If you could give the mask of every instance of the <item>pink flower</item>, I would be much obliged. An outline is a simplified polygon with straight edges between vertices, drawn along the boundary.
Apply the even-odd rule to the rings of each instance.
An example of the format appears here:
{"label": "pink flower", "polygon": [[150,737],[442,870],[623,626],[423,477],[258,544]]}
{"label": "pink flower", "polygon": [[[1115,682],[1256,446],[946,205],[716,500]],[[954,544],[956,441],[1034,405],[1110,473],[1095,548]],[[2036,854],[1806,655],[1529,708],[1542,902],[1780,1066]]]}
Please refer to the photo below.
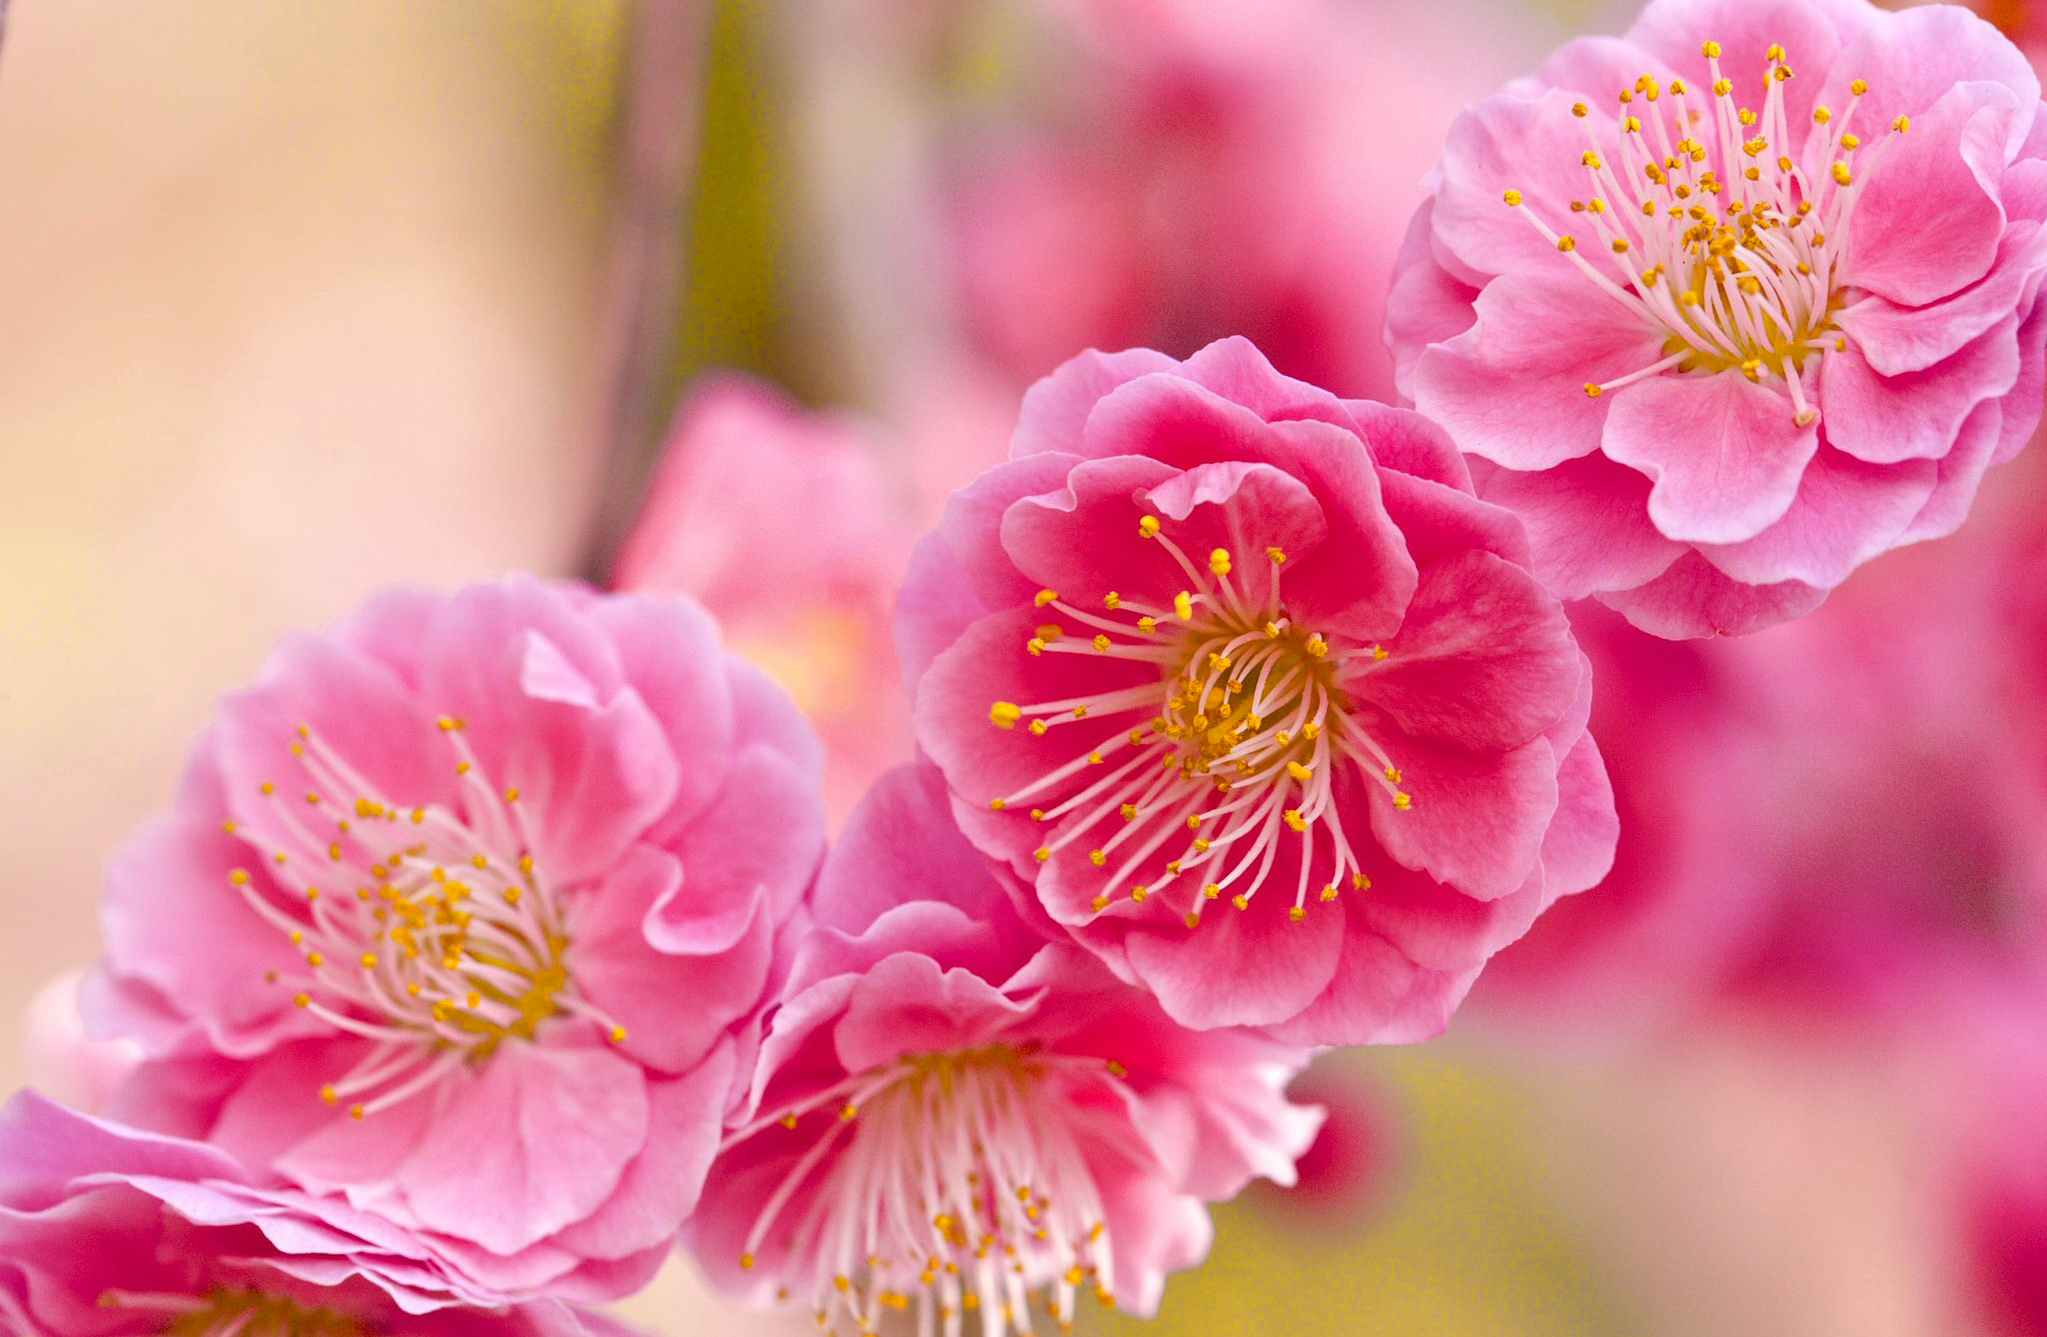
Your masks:
{"label": "pink flower", "polygon": [[[1338,0],[1058,0],[1025,8],[1042,24],[1045,51],[1024,66],[1051,72],[1058,85],[1037,90],[1032,119],[969,139],[947,170],[955,290],[963,324],[982,354],[1025,383],[1079,349],[1151,345],[1179,355],[1230,334],[1250,336],[1282,371],[1345,394],[1390,395],[1393,369],[1380,334],[1386,291],[1405,222],[1422,196],[1418,185],[1454,113],[1521,65],[1514,15],[1500,14],[1476,42],[1468,18],[1413,0],[1379,0],[1368,10]],[[1451,42],[1461,50],[1455,63],[1433,58]]]}
{"label": "pink flower", "polygon": [[729,372],[700,380],[681,406],[640,514],[619,552],[611,582],[622,591],[693,596],[718,617],[731,650],[765,669],[792,696],[825,738],[827,804],[841,817],[876,776],[911,756],[907,701],[878,687],[896,677],[888,620],[911,542],[906,500],[892,495],[872,431],[851,417],[808,413],[766,384]]}
{"label": "pink flower", "polygon": [[1048,943],[1019,919],[994,871],[949,822],[942,780],[925,769],[903,769],[880,782],[827,860],[816,894],[820,928],[804,945],[766,1039],[746,1112],[715,1166],[685,1238],[717,1284],[762,1303],[785,1298],[868,1331],[885,1309],[918,1309],[921,1332],[1030,1332],[1026,1307],[1038,1296],[1063,1325],[1083,1287],[1143,1315],[1156,1309],[1166,1273],[1199,1262],[1211,1238],[1204,1202],[1232,1197],[1255,1175],[1291,1183],[1294,1160],[1314,1137],[1320,1113],[1287,1103],[1281,1091],[1308,1056],[1247,1031],[1188,1032],[1070,943]]}
{"label": "pink flower", "polygon": [[1032,883],[1044,911],[1187,1026],[1260,1025],[1297,1044],[1416,1040],[1437,1032],[1489,955],[1521,934],[1546,904],[1598,881],[1613,852],[1614,816],[1599,753],[1584,728],[1591,683],[1560,607],[1523,568],[1525,541],[1513,517],[1472,497],[1463,464],[1444,436],[1412,413],[1334,396],[1277,374],[1247,342],[1229,339],[1181,363],[1149,350],[1077,357],[1027,395],[1010,460],[955,496],[942,528],[920,548],[899,608],[899,645],[916,680],[918,738],[945,773],[967,836]]}
{"label": "pink flower", "polygon": [[153,1057],[117,1094],[108,1113],[142,1126],[215,1141],[242,1160],[412,1232],[490,1290],[606,1299],[645,1281],[691,1205],[750,1056],[776,936],[796,908],[821,850],[816,741],[784,696],[720,647],[710,619],[687,601],[611,595],[522,579],[443,595],[388,593],[328,633],[287,637],[251,688],[226,698],[172,805],[110,863],[104,909],[105,954],[87,988],[87,1016],[101,1034],[135,1036]]}
{"label": "pink flower", "polygon": [[405,1233],[336,1201],[256,1186],[233,1159],[205,1144],[137,1132],[71,1112],[32,1093],[21,1093],[0,1112],[0,1305],[0,1332],[18,1337],[51,1332],[88,1337],[151,1337],[163,1333],[208,1337],[357,1337],[400,1331],[425,1337],[630,1337],[632,1330],[601,1314],[545,1299],[515,1306],[447,1275]]}
{"label": "pink flower", "polygon": [[29,1084],[65,1103],[90,1113],[100,1110],[144,1056],[140,1046],[128,1039],[98,1040],[86,1034],[78,1003],[85,972],[74,969],[55,977],[37,991],[29,1005],[21,1033],[22,1065]]}
{"label": "pink flower", "polygon": [[1890,548],[1953,532],[1967,513],[1985,468],[2022,447],[2040,415],[2046,316],[2035,301],[2047,255],[2047,125],[2036,125],[2040,86],[2023,56],[1991,27],[1958,8],[1931,6],[1893,13],[1853,0],[1655,0],[1623,39],[1587,38],[1566,45],[1537,74],[1467,112],[1452,130],[1435,190],[1412,227],[1388,314],[1403,390],[1465,450],[1497,465],[1480,490],[1528,520],[1537,573],[1565,599],[1596,595],[1644,629],[1669,638],[1745,632],[1806,613],[1861,563]]}

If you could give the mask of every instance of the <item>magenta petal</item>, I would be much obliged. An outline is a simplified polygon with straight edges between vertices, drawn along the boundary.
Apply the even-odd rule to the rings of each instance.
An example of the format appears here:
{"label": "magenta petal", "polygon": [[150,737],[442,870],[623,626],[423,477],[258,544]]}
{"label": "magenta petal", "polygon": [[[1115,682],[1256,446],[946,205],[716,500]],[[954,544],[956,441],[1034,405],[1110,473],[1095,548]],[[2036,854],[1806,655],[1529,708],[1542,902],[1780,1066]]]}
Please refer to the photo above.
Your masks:
{"label": "magenta petal", "polygon": [[2018,411],[2015,405],[1987,402],[1980,405],[1962,425],[1954,449],[1938,463],[1937,478],[1928,497],[1900,539],[1906,543],[1954,534],[1966,517],[1985,471],[1995,460],[2007,414]]}
{"label": "magenta petal", "polygon": [[1597,744],[1589,733],[1581,735],[1565,757],[1558,773],[1559,807],[1544,840],[1541,854],[1544,876],[1544,893],[1550,899],[1585,891],[1603,881],[1613,866],[1619,834],[1619,823],[1612,784]]}
{"label": "magenta petal", "polygon": [[1686,551],[1685,546],[1661,534],[1649,518],[1647,507],[1651,484],[1641,473],[1600,456],[1590,456],[1539,472],[1495,471],[1485,483],[1481,495],[1519,515],[1529,530],[1532,571],[1560,598],[1578,599],[1609,590],[1633,588],[1656,578]]}
{"label": "magenta petal", "polygon": [[1817,447],[1817,426],[1797,424],[1790,400],[1782,390],[1727,372],[1696,375],[1665,374],[1615,394],[1602,443],[1607,456],[1642,471],[1653,480],[1648,510],[1659,531],[1671,538],[1697,542],[1735,542],[1751,537],[1785,514],[1793,502],[1801,473]]}
{"label": "magenta petal", "polygon": [[854,988],[832,1034],[838,1060],[848,1071],[858,1072],[890,1063],[906,1055],[973,1049],[993,1042],[1029,1011],[1029,1005],[1008,997],[1001,989],[966,969],[943,970],[928,957],[906,951],[883,959],[865,973]]}
{"label": "magenta petal", "polygon": [[1413,371],[1421,350],[1432,344],[1446,342],[1470,328],[1475,316],[1473,306],[1479,291],[1450,273],[1435,257],[1432,226],[1434,200],[1426,199],[1411,221],[1394,268],[1393,286],[1387,300],[1386,340],[1395,357],[1395,386],[1404,404],[1413,401]]}
{"label": "magenta petal", "polygon": [[1342,966],[1327,989],[1297,1016],[1268,1030],[1286,1043],[1306,1045],[1419,1043],[1441,1033],[1477,971],[1451,973],[1423,968],[1360,922],[1352,926],[1344,945]]}
{"label": "magenta petal", "polygon": [[1413,382],[1417,410],[1440,424],[1463,450],[1517,470],[1545,469],[1599,449],[1610,412],[1618,411],[1619,400],[1588,396],[1584,386],[1616,380],[1662,361],[1664,333],[1628,310],[1552,254],[1549,267],[1509,273],[1487,285],[1477,298],[1475,324],[1470,330],[1423,352]]}
{"label": "magenta petal", "polygon": [[952,825],[943,778],[932,765],[899,767],[879,778],[854,812],[821,869],[813,896],[818,923],[857,935],[901,903],[906,889],[916,888],[922,898],[952,905],[978,920],[990,919],[992,908],[1005,898],[985,859]]}
{"label": "magenta petal", "polygon": [[1301,923],[1289,923],[1281,903],[1285,893],[1271,885],[1242,912],[1216,901],[1195,930],[1135,931],[1125,940],[1129,963],[1168,1014],[1183,1025],[1203,1029],[1227,1025],[1270,1025],[1293,1016],[1320,994],[1337,971],[1343,938],[1343,916],[1327,907],[1312,907]]}
{"label": "magenta petal", "polygon": [[1634,625],[1645,632],[1671,640],[1750,633],[1808,613],[1825,599],[1827,591],[1795,581],[1761,586],[1738,583],[1696,552],[1688,552],[1654,580],[1632,589],[1601,594],[1599,600],[1623,614]]}
{"label": "magenta petal", "polygon": [[1540,734],[1571,704],[1581,677],[1580,656],[1561,608],[1524,570],[1485,552],[1470,553],[1426,568],[1400,634],[1389,646],[1390,656],[1345,685],[1356,698],[1381,708],[1406,735],[1443,740],[1464,748],[1505,750],[1518,747]]}
{"label": "magenta petal", "polygon": [[644,1143],[650,1118],[646,1081],[636,1066],[612,1051],[593,1048],[558,1050],[527,1044],[502,1045],[442,1110],[413,1155],[398,1170],[393,1181],[422,1224],[435,1231],[471,1241],[506,1256],[536,1243],[596,1210],[617,1188],[627,1163]]}
{"label": "magenta petal", "polygon": [[1786,516],[1751,539],[1730,546],[1701,545],[1698,550],[1716,567],[1743,584],[1764,585],[1793,581],[1830,590],[1864,561],[1897,545],[1903,532],[1933,492],[1937,470],[1934,460],[1912,459],[1894,464],[1870,464],[1824,446],[1814,457],[1801,480],[1796,504]]}
{"label": "magenta petal", "polygon": [[1388,854],[1406,868],[1420,870],[1474,898],[1492,901],[1520,888],[1537,861],[1543,837],[1557,808],[1557,758],[1548,741],[1540,739],[1506,752],[1473,752],[1393,734],[1385,743],[1413,800],[1408,810],[1397,809],[1380,785],[1368,787],[1372,830]]}

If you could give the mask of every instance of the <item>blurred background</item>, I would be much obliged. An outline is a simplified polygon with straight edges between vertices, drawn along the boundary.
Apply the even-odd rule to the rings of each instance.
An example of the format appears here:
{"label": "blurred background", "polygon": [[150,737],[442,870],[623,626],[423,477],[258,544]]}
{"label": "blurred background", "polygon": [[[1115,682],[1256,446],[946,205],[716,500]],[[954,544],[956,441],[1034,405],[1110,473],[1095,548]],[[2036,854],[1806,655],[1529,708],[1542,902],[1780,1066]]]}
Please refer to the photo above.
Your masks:
{"label": "blurred background", "polygon": [[[1357,397],[1392,393],[1378,326],[1391,263],[1450,119],[1575,32],[1620,29],[1630,8],[1565,0],[312,0],[288,6],[181,0],[14,0],[0,58],[0,1016],[0,1076],[89,1101],[97,1072],[66,1049],[63,975],[91,958],[98,867],[127,831],[164,800],[215,695],[245,679],[283,628],[323,622],[389,582],[443,585],[517,568],[697,594],[813,714],[830,743],[834,810],[908,748],[884,621],[902,556],[949,491],[1000,455],[1022,388],[1079,348],[1150,344],[1181,355],[1222,334],[1249,334],[1283,370]],[[1175,1281],[1155,1325],[1091,1315],[1093,1332],[1866,1337],[2047,1334],[2047,483],[2037,451],[1995,475],[1959,538],[1881,559],[1807,621],[1738,643],[1654,643],[1593,608],[1574,615],[1600,673],[1596,720],[1626,824],[1616,872],[1501,955],[1445,1038],[1414,1050],[1332,1055],[1303,1084],[1334,1116],[1298,1190],[1258,1190],[1220,1211],[1212,1261]],[[725,1309],[679,1265],[625,1311],[664,1333],[809,1331]],[[1994,0],[1988,17],[2033,42],[2026,0]]]}

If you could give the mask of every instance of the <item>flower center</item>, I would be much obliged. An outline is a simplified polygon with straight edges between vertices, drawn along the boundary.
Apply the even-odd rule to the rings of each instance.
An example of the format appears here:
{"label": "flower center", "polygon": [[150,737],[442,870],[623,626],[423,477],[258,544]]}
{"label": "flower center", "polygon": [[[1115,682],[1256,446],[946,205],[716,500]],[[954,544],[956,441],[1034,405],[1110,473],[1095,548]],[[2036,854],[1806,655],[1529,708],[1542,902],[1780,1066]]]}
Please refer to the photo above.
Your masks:
{"label": "flower center", "polygon": [[749,1234],[741,1264],[750,1269],[770,1242],[789,1260],[783,1275],[787,1289],[808,1291],[824,1329],[840,1314],[862,1333],[875,1331],[884,1310],[920,1309],[920,1330],[958,1337],[970,1314],[986,1334],[1029,1333],[1029,1300],[1037,1293],[1061,1326],[1071,1325],[1077,1290],[1091,1281],[1100,1302],[1109,1304],[1113,1279],[1103,1208],[1066,1107],[1074,1084],[1118,1082],[1121,1065],[997,1044],[970,1050],[915,1056],[863,1073],[733,1136],[727,1147],[776,1123],[793,1130],[809,1118],[827,1123],[766,1204]]}
{"label": "flower center", "polygon": [[102,1307],[154,1312],[164,1315],[161,1337],[366,1337],[368,1330],[358,1320],[330,1309],[303,1307],[290,1299],[252,1290],[217,1288],[203,1296],[107,1291],[98,1298]]}
{"label": "flower center", "polygon": [[[1312,886],[1322,901],[1334,900],[1343,882],[1362,890],[1370,884],[1341,820],[1335,787],[1347,770],[1370,778],[1403,810],[1412,805],[1397,767],[1362,726],[1342,685],[1372,671],[1389,652],[1301,625],[1289,614],[1281,589],[1285,551],[1269,546],[1251,571],[1240,571],[1231,552],[1218,547],[1198,566],[1149,514],[1140,521],[1140,534],[1160,544],[1189,579],[1169,608],[1153,608],[1109,593],[1102,614],[1077,608],[1046,589],[1036,601],[1096,632],[1091,639],[1070,638],[1061,624],[1042,625],[1025,646],[1030,655],[1075,654],[1158,665],[1159,679],[1113,690],[1032,705],[996,701],[989,716],[1001,728],[1026,727],[1056,746],[1058,730],[1086,720],[1135,715],[1138,723],[989,804],[997,812],[1029,803],[1031,819],[1054,827],[1034,856],[1042,863],[1076,841],[1094,841],[1087,857],[1138,904],[1179,884],[1187,889],[1171,896],[1189,929],[1198,926],[1206,903],[1237,887],[1230,903],[1248,909],[1287,839],[1299,838],[1298,876],[1290,918],[1300,923]],[[1111,904],[1107,893],[1093,899],[1098,914]]]}
{"label": "flower center", "polygon": [[260,785],[278,822],[265,833],[226,827],[271,855],[274,887],[295,876],[303,898],[288,906],[239,867],[228,878],[256,913],[287,935],[306,961],[293,1002],[341,1032],[378,1042],[353,1070],[320,1090],[330,1105],[347,1099],[356,1118],[398,1103],[512,1039],[530,1040],[549,1019],[571,1013],[594,1021],[618,1044],[626,1034],[574,991],[566,962],[572,934],[564,906],[535,866],[517,788],[494,786],[484,777],[456,719],[442,716],[438,726],[454,745],[460,789],[459,811],[436,804],[408,807],[392,802],[307,725],[291,749],[308,784],[299,801],[290,801],[272,781]]}
{"label": "flower center", "polygon": [[[1571,109],[1587,122],[1589,146],[1579,158],[1588,176],[1589,196],[1568,206],[1610,258],[1610,265],[1588,260],[1576,235],[1559,231],[1533,208],[1522,209],[1534,227],[1599,287],[1668,332],[1663,359],[1610,381],[1584,385],[1588,397],[1667,371],[1739,371],[1751,381],[1782,380],[1801,426],[1819,415],[1804,395],[1799,374],[1808,356],[1846,343],[1833,324],[1843,280],[1840,270],[1848,224],[1869,159],[1882,145],[1867,146],[1850,127],[1867,84],[1853,81],[1849,106],[1839,114],[1822,105],[1811,113],[1819,145],[1805,144],[1806,161],[1822,164],[1814,175],[1798,159],[1781,86],[1794,76],[1781,45],[1767,50],[1760,113],[1738,104],[1720,65],[1721,45],[1708,40],[1702,47],[1712,80],[1709,96],[1674,78],[1666,86],[1647,73],[1618,95],[1621,110],[1617,145],[1602,147],[1584,102]],[[1512,208],[1525,205],[1521,191],[1509,189],[1503,198]],[[1900,115],[1886,137],[1905,133],[1910,121]]]}

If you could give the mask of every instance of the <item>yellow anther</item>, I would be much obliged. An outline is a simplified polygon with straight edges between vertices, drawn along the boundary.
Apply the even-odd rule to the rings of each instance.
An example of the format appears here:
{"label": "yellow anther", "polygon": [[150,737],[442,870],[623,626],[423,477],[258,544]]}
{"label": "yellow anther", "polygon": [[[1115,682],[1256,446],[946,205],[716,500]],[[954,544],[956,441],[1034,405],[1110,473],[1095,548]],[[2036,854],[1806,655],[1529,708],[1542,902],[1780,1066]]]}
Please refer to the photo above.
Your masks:
{"label": "yellow anther", "polygon": [[1324,902],[1329,902],[1335,900],[1338,894],[1337,889],[1334,885],[1325,885],[1321,890],[1319,894],[1319,899]]}
{"label": "yellow anther", "polygon": [[1355,890],[1368,890],[1371,884],[1368,877],[1363,872],[1355,872],[1352,876],[1352,885]]}
{"label": "yellow anther", "polygon": [[249,875],[245,869],[236,868],[230,872],[228,879],[231,884],[238,886],[246,885],[249,881]]}
{"label": "yellow anther", "polygon": [[1106,634],[1099,634],[1093,638],[1091,643],[1094,649],[1099,652],[1105,652],[1111,647],[1111,643]]}
{"label": "yellow anther", "polygon": [[1136,885],[1131,889],[1130,898],[1134,903],[1142,903],[1149,895],[1148,889],[1141,885]]}
{"label": "yellow anther", "polygon": [[1574,250],[1576,245],[1575,240],[1568,235],[1559,238],[1555,245],[1560,252],[1569,252]]}
{"label": "yellow anther", "polygon": [[1293,779],[1304,784],[1312,778],[1312,772],[1310,768],[1296,761],[1289,761],[1286,765],[1287,772]]}
{"label": "yellow anther", "polygon": [[1303,922],[1306,916],[1305,909],[1299,905],[1288,908],[1289,922],[1296,924]]}
{"label": "yellow anther", "polygon": [[315,951],[308,954],[306,958],[308,965],[314,968],[320,968],[324,963],[324,956],[319,952]]}
{"label": "yellow anther", "polygon": [[1707,40],[1702,45],[1702,55],[1708,59],[1717,59],[1722,53],[1721,45],[1717,41]]}
{"label": "yellow anther", "polygon": [[1306,828],[1306,820],[1298,809],[1288,809],[1282,814],[1286,825],[1296,832],[1304,832]]}
{"label": "yellow anther", "polygon": [[742,1269],[750,1269],[754,1267],[756,1262],[755,1256],[750,1253],[744,1253],[740,1256],[739,1263]]}
{"label": "yellow anther", "polygon": [[1146,515],[1140,519],[1139,530],[1141,537],[1149,539],[1156,537],[1160,529],[1160,523],[1156,516]]}
{"label": "yellow anther", "polygon": [[1715,81],[1712,87],[1716,96],[1726,96],[1730,94],[1732,89],[1732,81],[1724,77]]}
{"label": "yellow anther", "polygon": [[1135,804],[1126,803],[1120,806],[1119,812],[1123,820],[1128,821],[1134,820],[1138,814],[1138,810]]}
{"label": "yellow anther", "polygon": [[1826,106],[1822,105],[1816,107],[1813,113],[1813,120],[1818,124],[1827,124],[1831,118],[1831,112]]}
{"label": "yellow anther", "polygon": [[1845,187],[1852,184],[1852,174],[1846,164],[1837,162],[1832,166],[1830,174],[1833,180],[1840,186]]}
{"label": "yellow anther", "polygon": [[1189,911],[1184,916],[1184,922],[1187,928],[1193,929],[1198,927],[1200,920],[1199,912],[1194,911]]}
{"label": "yellow anther", "polygon": [[1894,120],[1892,128],[1896,133],[1906,133],[1910,127],[1910,120],[1908,115],[1901,114]]}
{"label": "yellow anther", "polygon": [[1581,165],[1596,170],[1602,166],[1599,156],[1595,150],[1586,150],[1581,156]]}
{"label": "yellow anther", "polygon": [[1519,190],[1510,188],[1503,192],[1503,200],[1508,206],[1519,207],[1523,202],[1523,195]]}
{"label": "yellow anther", "polygon": [[1028,653],[1033,656],[1041,656],[1047,642],[1041,637],[1033,637],[1027,641],[1025,647]]}
{"label": "yellow anther", "polygon": [[621,1044],[625,1042],[628,1034],[625,1028],[621,1026],[614,1026],[609,1033],[609,1039],[614,1044]]}
{"label": "yellow anther", "polygon": [[1112,611],[1121,607],[1121,601],[1119,592],[1111,591],[1104,596],[1104,606]]}
{"label": "yellow anther", "polygon": [[1052,852],[1048,847],[1040,847],[1032,854],[1035,861],[1042,863],[1050,859]]}
{"label": "yellow anther", "polygon": [[1183,621],[1191,620],[1193,610],[1191,595],[1186,591],[1182,591],[1175,596],[1173,605],[1176,616]]}
{"label": "yellow anther", "polygon": [[1231,904],[1240,911],[1248,909],[1248,897],[1244,894],[1240,894],[1231,897]]}
{"label": "yellow anther", "polygon": [[1000,798],[996,798],[990,800],[988,805],[991,811],[1004,811],[1006,807],[1006,803],[1004,799]]}
{"label": "yellow anther", "polygon": [[1861,141],[1858,136],[1850,133],[1841,135],[1840,140],[1841,147],[1845,150],[1853,150],[1859,147]]}
{"label": "yellow anther", "polygon": [[1619,254],[1625,253],[1630,249],[1629,244],[1625,239],[1616,239],[1611,242],[1611,248],[1614,253]]}
{"label": "yellow anther", "polygon": [[1041,589],[1034,595],[1034,603],[1037,608],[1042,608],[1057,600],[1059,596],[1056,591],[1049,589]]}
{"label": "yellow anther", "polygon": [[479,853],[472,856],[470,861],[473,867],[479,870],[485,869],[488,864],[488,859],[486,855]]}
{"label": "yellow anther", "polygon": [[1005,729],[1013,728],[1022,715],[1021,708],[1012,702],[998,701],[991,705],[989,718],[996,726]]}
{"label": "yellow anther", "polygon": [[349,1110],[350,1117],[354,1120],[361,1121],[365,1116],[366,1111],[364,1105],[359,1103],[351,1106]]}
{"label": "yellow anther", "polygon": [[1094,911],[1099,913],[1105,910],[1109,902],[1105,895],[1098,895],[1091,900],[1091,906]]}
{"label": "yellow anther", "polygon": [[1327,642],[1318,632],[1310,635],[1304,643],[1304,648],[1313,658],[1325,658],[1329,651],[1329,646]]}
{"label": "yellow anther", "polygon": [[[1582,118],[1588,115],[1589,111],[1588,105],[1581,101],[1573,104],[1571,109],[1574,116]],[[1515,203],[1519,201],[1508,201],[1511,203]]]}
{"label": "yellow anther", "polygon": [[1859,97],[1867,93],[1868,87],[1867,83],[1861,79],[1857,79],[1852,82],[1850,86],[1850,90],[1853,95]]}
{"label": "yellow anther", "polygon": [[1374,646],[1371,651],[1372,657],[1376,660],[1383,660],[1389,657],[1389,652],[1382,647],[1378,646]]}
{"label": "yellow anther", "polygon": [[1088,857],[1091,863],[1097,867],[1101,867],[1105,865],[1106,861],[1106,855],[1104,851],[1100,849],[1090,850]]}
{"label": "yellow anther", "polygon": [[364,952],[360,958],[360,963],[364,969],[370,969],[375,967],[377,959],[374,953]]}
{"label": "yellow anther", "polygon": [[1404,811],[1410,809],[1412,805],[1412,797],[1406,792],[1396,792],[1393,797],[1393,803],[1396,809]]}
{"label": "yellow anther", "polygon": [[295,1006],[302,1009],[309,1007],[311,1001],[309,997],[306,993],[301,992],[294,995],[293,1001]]}
{"label": "yellow anther", "polygon": [[1136,624],[1139,631],[1149,633],[1156,629],[1156,620],[1149,616],[1141,616]]}
{"label": "yellow anther", "polygon": [[1196,838],[1191,843],[1193,850],[1197,853],[1206,853],[1211,847],[1211,842],[1205,838]]}
{"label": "yellow anther", "polygon": [[852,1121],[857,1115],[857,1106],[849,1101],[840,1108],[839,1115],[840,1121]]}

